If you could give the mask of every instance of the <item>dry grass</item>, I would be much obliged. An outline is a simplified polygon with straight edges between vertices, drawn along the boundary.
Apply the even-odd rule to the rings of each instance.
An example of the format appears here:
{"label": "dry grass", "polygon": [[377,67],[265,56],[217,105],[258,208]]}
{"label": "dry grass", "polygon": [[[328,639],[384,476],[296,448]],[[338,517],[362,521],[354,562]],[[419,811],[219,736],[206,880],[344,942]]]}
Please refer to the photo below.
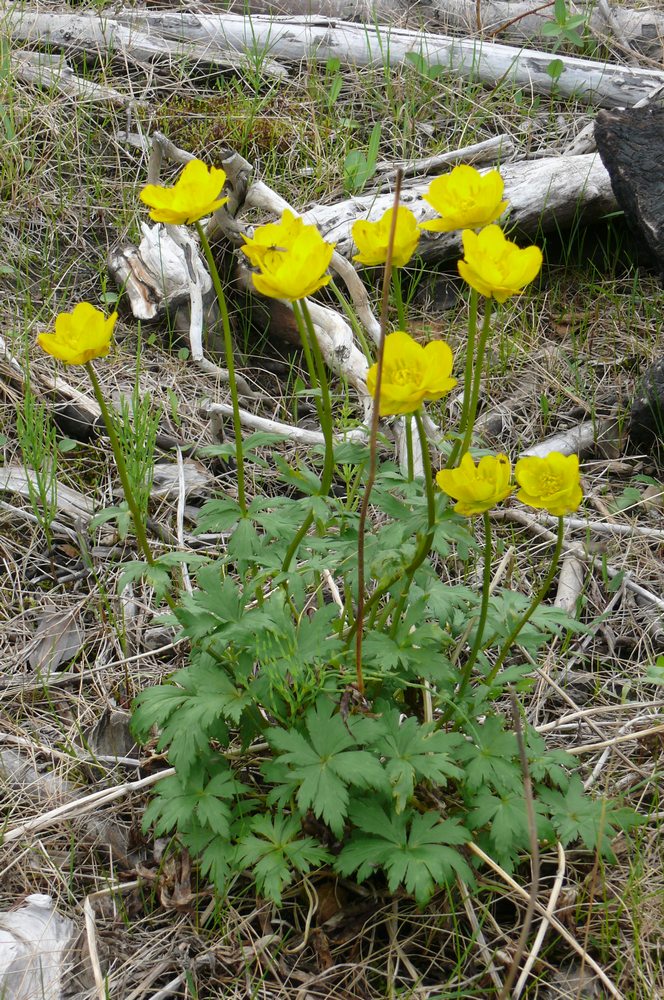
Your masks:
{"label": "dry grass", "polygon": [[[127,711],[136,692],[182,665],[185,651],[170,628],[156,619],[151,594],[137,585],[118,598],[115,585],[128,548],[108,531],[92,536],[66,518],[50,554],[28,501],[4,493],[0,498],[0,754],[8,775],[2,794],[7,831],[31,828],[3,844],[0,909],[8,909],[30,892],[49,892],[82,929],[85,898],[94,911],[96,949],[109,997],[131,1000],[168,997],[363,1000],[397,996],[422,1000],[495,995],[487,958],[500,978],[509,965],[525,908],[522,900],[497,876],[482,874],[476,894],[464,904],[459,892],[440,892],[423,913],[409,900],[321,875],[295,886],[280,909],[255,899],[247,880],[238,880],[226,899],[214,899],[189,865],[139,833],[148,785],[79,816],[75,798],[153,776],[164,763],[125,743]],[[649,818],[638,834],[615,845],[619,863],[608,868],[582,850],[568,850],[562,869],[554,850],[545,855],[540,900],[545,906],[560,874],[555,915],[627,998],[647,1000],[664,995],[662,940],[664,905],[660,827],[661,705],[645,671],[664,650],[662,606],[639,597],[599,568],[586,573],[579,609],[591,632],[550,648],[525,707],[552,744],[578,753],[583,779],[601,791],[621,795]],[[176,141],[214,158],[214,144],[238,140],[276,190],[297,204],[341,195],[343,152],[366,139],[375,120],[385,121],[380,156],[422,155],[508,131],[531,152],[567,139],[580,126],[575,107],[518,108],[504,96],[459,89],[457,80],[429,84],[430,100],[418,101],[418,77],[406,70],[372,80],[346,72],[340,100],[331,110],[320,104],[320,69],[260,95],[243,94],[247,109],[232,112],[224,85],[156,69],[148,76],[115,63],[95,67],[93,75],[148,102],[138,115],[144,133],[172,122]],[[33,90],[6,77],[0,83],[15,133],[1,144],[0,326],[41,399],[52,400],[50,363],[33,349],[35,334],[80,299],[101,300],[108,248],[138,235],[137,188],[145,179],[145,156],[122,140],[126,116]],[[649,274],[636,268],[619,222],[549,241],[547,275],[525,304],[506,307],[493,348],[491,394],[482,402],[492,444],[511,451],[582,421],[623,414],[642,370],[662,349],[661,288]],[[178,357],[179,344],[160,326],[142,332],[141,388],[162,411],[162,430],[194,445],[212,440],[197,407],[202,397],[225,399],[225,389]],[[610,505],[629,486],[645,487],[635,476],[664,479],[655,457],[617,450],[584,464],[588,518],[605,525],[662,530],[661,507],[653,501],[614,514]],[[658,600],[664,592],[661,540],[654,534],[604,535],[592,530],[570,532],[609,566],[625,571]],[[594,996],[583,963],[559,934],[548,932],[523,996],[543,998]],[[238,343],[247,370],[257,371],[281,418],[292,411],[292,382],[299,362],[288,347],[238,326]],[[95,438],[59,456],[58,479],[107,506],[117,488],[103,440]],[[36,627],[50,607],[75,617],[83,638],[76,656],[42,681],[29,663]],[[135,379],[136,325],[125,312],[118,326],[117,347],[100,374],[111,399],[130,392]],[[24,387],[8,361],[0,360],[0,421],[4,463],[22,462],[14,422]],[[531,567],[545,564],[551,550],[523,525],[501,525],[502,546],[513,546],[512,586],[524,587]],[[466,325],[463,305],[436,312],[431,305],[436,274],[422,275],[420,328],[462,345]],[[99,997],[83,932],[71,996]],[[153,524],[167,544],[177,528],[176,499],[154,501]],[[209,493],[233,491],[233,470],[208,461]],[[63,819],[43,817],[65,800],[74,803]],[[357,123],[352,142],[334,123],[347,118]],[[69,368],[66,380],[85,393],[86,380]],[[246,135],[242,115],[252,108],[257,122]],[[516,876],[527,887],[526,865]]]}

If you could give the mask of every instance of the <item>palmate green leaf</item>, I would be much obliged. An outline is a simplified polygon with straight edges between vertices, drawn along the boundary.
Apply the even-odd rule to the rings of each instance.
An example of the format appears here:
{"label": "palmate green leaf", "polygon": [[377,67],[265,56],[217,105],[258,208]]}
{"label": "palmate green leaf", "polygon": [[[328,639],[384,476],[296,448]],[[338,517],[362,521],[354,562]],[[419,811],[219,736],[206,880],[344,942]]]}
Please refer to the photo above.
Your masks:
{"label": "palmate green leaf", "polygon": [[611,861],[615,861],[610,842],[616,835],[619,829],[626,830],[643,822],[643,818],[630,809],[616,809],[605,799],[593,799],[586,792],[578,775],[574,775],[565,791],[542,789],[539,793],[539,798],[548,809],[551,815],[551,820],[564,846],[579,839],[590,850],[598,850]]}
{"label": "palmate green leaf", "polygon": [[156,836],[161,836],[176,830],[184,832],[207,827],[214,834],[228,838],[232,811],[232,800],[245,787],[235,779],[227,766],[207,782],[192,780],[185,781],[177,774],[165,778],[158,784],[155,795],[146,809],[143,818],[143,830],[154,824]]}
{"label": "palmate green leaf", "polygon": [[184,781],[198,759],[205,755],[211,738],[225,745],[230,735],[223,719],[230,718],[234,721],[249,702],[248,696],[234,685],[221,667],[209,656],[201,655],[195,664],[174,674],[168,683],[144,690],[136,700],[132,726],[136,734],[145,737],[154,724],[161,730],[158,745],[160,750],[168,747],[169,760],[178,770]]}
{"label": "palmate green leaf", "polygon": [[255,810],[257,803],[245,796],[233,810],[233,819],[230,836],[217,834],[209,826],[203,825],[194,817],[189,829],[178,832],[178,839],[182,845],[188,849],[192,857],[199,859],[201,875],[210,879],[220,896],[225,893],[230,879],[237,871],[237,857],[236,836],[243,824],[242,818],[238,822],[237,814],[241,808]]}
{"label": "palmate green leaf", "polygon": [[317,609],[311,617],[303,615],[299,622],[296,639],[297,644],[296,653],[297,661],[310,664],[321,662],[330,662],[333,656],[343,648],[344,644],[339,637],[334,635],[334,630],[338,627],[339,615],[338,608],[333,603]]}
{"label": "palmate green leaf", "polygon": [[367,666],[375,664],[384,672],[389,672],[393,670],[399,665],[402,653],[401,649],[397,642],[384,632],[372,631],[363,639],[362,651],[363,659]]}
{"label": "palmate green leaf", "polygon": [[118,581],[118,593],[122,593],[130,583],[143,579],[153,588],[157,597],[162,598],[170,588],[171,583],[169,570],[165,566],[154,563],[150,564],[140,561],[130,561],[124,564],[123,569]]}
{"label": "palmate green leaf", "polygon": [[252,834],[240,838],[237,848],[237,860],[239,864],[250,868],[259,892],[274,901],[277,905],[281,903],[283,888],[292,882],[295,871],[304,873],[331,861],[330,854],[311,837],[302,837],[300,821],[295,818],[278,815],[273,818],[269,816],[255,817],[250,825]]}
{"label": "palmate green leaf", "polygon": [[188,697],[182,689],[172,684],[159,684],[143,690],[134,701],[131,722],[131,730],[138,740],[146,743],[149,738],[153,727],[160,729]]}
{"label": "palmate green leaf", "polygon": [[227,542],[227,560],[233,562],[237,561],[239,565],[245,564],[259,554],[264,545],[265,541],[258,533],[253,523],[246,517],[240,520]]}
{"label": "palmate green leaf", "polygon": [[[275,763],[264,765],[263,772],[269,780],[273,779],[285,785],[296,797],[298,807],[303,816],[310,808],[316,817],[322,818],[336,836],[342,836],[349,803],[348,786],[386,790],[387,786],[385,772],[375,755],[358,749],[358,743],[351,733],[355,720],[349,718],[346,725],[340,716],[334,714],[335,706],[331,700],[323,695],[305,715],[306,735],[298,731],[275,728],[267,730],[265,737],[278,754]],[[285,795],[277,790],[275,794],[282,802]],[[288,767],[287,777],[283,765]]]}
{"label": "palmate green leaf", "polygon": [[229,577],[222,577],[219,566],[209,565],[198,572],[197,577],[199,589],[190,595],[186,594],[182,595],[179,606],[176,610],[176,616],[182,627],[184,635],[196,642],[211,633],[222,634],[230,624],[239,622],[244,614],[244,604],[241,593],[236,585]]}
{"label": "palmate green leaf", "polygon": [[403,813],[418,781],[427,780],[445,787],[449,778],[463,778],[463,771],[451,761],[464,739],[459,733],[435,732],[433,724],[422,725],[413,716],[401,722],[399,710],[390,710],[388,704],[379,702],[376,706],[376,711],[382,714],[381,720],[382,734],[373,741],[372,747],[385,761],[385,768],[395,802],[396,813]]}
{"label": "palmate green leaf", "polygon": [[200,509],[197,519],[195,534],[211,532],[223,532],[232,530],[241,518],[241,510],[237,501],[224,498],[208,500]]}
{"label": "palmate green leaf", "polygon": [[471,552],[478,547],[473,534],[469,529],[467,520],[449,508],[439,512],[432,545],[433,550],[443,557],[448,556],[453,545],[461,561],[467,562]]}
{"label": "palmate green leaf", "polygon": [[[492,848],[492,855],[501,862],[508,861],[510,867],[516,853],[530,848],[530,835],[525,800],[522,793],[512,792],[497,796],[485,788],[480,790],[474,800],[474,808],[468,812],[467,823],[475,830],[490,824],[489,837]],[[553,826],[542,814],[544,808],[541,802],[535,800],[534,804],[536,815],[538,839],[548,841],[556,839]]]}
{"label": "palmate green leaf", "polygon": [[560,749],[549,749],[544,739],[531,728],[527,728],[526,737],[527,751],[530,771],[533,781],[538,782],[549,781],[564,790],[568,786],[570,779],[570,772],[578,765],[574,756]]}
{"label": "palmate green leaf", "polygon": [[271,538],[278,539],[284,543],[292,537],[306,518],[312,507],[311,498],[293,499],[289,497],[265,497],[259,496],[254,499],[250,506],[250,512],[256,523],[260,525]]}
{"label": "palmate green leaf", "polygon": [[228,838],[214,835],[202,851],[194,852],[191,844],[183,838],[185,844],[192,853],[200,854],[200,863],[201,873],[209,878],[219,893],[223,892],[227,885],[230,877],[235,868],[236,858],[236,847]]}
{"label": "palmate green leaf", "polygon": [[400,884],[415,897],[419,905],[425,905],[437,887],[451,882],[458,874],[466,884],[473,884],[473,876],[470,868],[460,852],[454,848],[470,839],[469,833],[454,820],[442,820],[437,813],[431,811],[421,814],[410,808],[397,816],[377,801],[354,802],[349,816],[357,828],[335,862],[335,869],[346,877],[354,872],[359,883],[380,868],[386,872],[389,889],[394,893]]}
{"label": "palmate green leaf", "polygon": [[471,795],[482,786],[487,785],[500,793],[518,790],[522,785],[522,776],[520,767],[517,762],[518,748],[516,737],[512,732],[505,732],[503,720],[495,716],[490,716],[483,725],[476,725],[469,729],[469,734],[473,740],[462,743],[456,753],[457,761],[464,765],[464,775],[466,788]]}

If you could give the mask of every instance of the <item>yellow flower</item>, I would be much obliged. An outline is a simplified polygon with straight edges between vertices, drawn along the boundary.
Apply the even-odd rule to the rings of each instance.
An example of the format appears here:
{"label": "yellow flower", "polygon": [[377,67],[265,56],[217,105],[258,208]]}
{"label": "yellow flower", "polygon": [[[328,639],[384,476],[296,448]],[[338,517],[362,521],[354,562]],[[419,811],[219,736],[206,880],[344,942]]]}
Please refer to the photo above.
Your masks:
{"label": "yellow flower", "polygon": [[71,313],[61,313],[56,317],[54,333],[40,333],[37,339],[39,344],[45,352],[69,365],[82,365],[97,357],[105,357],[109,352],[111,338],[118,314],[114,312],[107,318],[103,313],[88,302],[80,302]]}
{"label": "yellow flower", "polygon": [[542,267],[542,253],[538,247],[530,246],[523,249],[506,239],[500,227],[493,224],[482,229],[478,235],[471,230],[463,230],[462,237],[464,252],[464,259],[458,262],[458,269],[461,276],[469,285],[487,298],[491,297],[502,303],[509,297],[517,294],[536,277]]}
{"label": "yellow flower", "polygon": [[[352,236],[360,252],[352,258],[367,266],[384,264],[386,260],[393,215],[393,209],[389,208],[377,222],[358,220],[352,225]],[[415,251],[420,237],[416,219],[411,210],[400,206],[397,210],[397,218],[392,256],[392,265],[398,267],[405,267]]]}
{"label": "yellow flower", "polygon": [[458,468],[447,470],[441,470],[435,478],[440,489],[457,501],[454,508],[460,514],[467,517],[486,512],[512,493],[513,488],[510,484],[511,466],[508,457],[503,454],[483,456],[476,467],[470,455],[465,453]]}
{"label": "yellow flower", "polygon": [[441,218],[421,223],[419,228],[436,232],[446,232],[467,228],[479,228],[485,226],[499,218],[509,202],[502,200],[504,185],[503,179],[496,169],[482,175],[474,168],[467,165],[457,165],[450,173],[437,178],[432,181],[427,192],[423,197],[439,214]]}
{"label": "yellow flower", "polygon": [[269,250],[289,250],[305,227],[302,219],[285,208],[280,223],[267,224],[256,228],[253,237],[243,236],[245,244],[241,249],[247,256],[253,266],[259,266]]}
{"label": "yellow flower", "polygon": [[140,199],[152,209],[149,214],[152,221],[179,225],[193,223],[212,213],[229,199],[219,197],[226,180],[225,170],[213,167],[209,168],[201,160],[192,160],[186,164],[174,186],[146,185],[140,193]]}
{"label": "yellow flower", "polygon": [[[259,268],[259,273],[251,275],[256,290],[266,296],[294,301],[311,295],[332,280],[326,273],[335,246],[325,242],[316,227],[302,224],[300,228],[286,220],[287,246],[274,246],[271,241],[265,247],[259,242],[252,247],[248,255]],[[263,239],[258,228],[253,239]],[[270,234],[267,239],[273,240]]]}
{"label": "yellow flower", "polygon": [[[386,336],[379,406],[381,416],[413,413],[423,401],[439,399],[446,394],[457,384],[457,380],[451,377],[453,358],[451,349],[447,343],[440,341],[432,341],[423,347],[405,332],[397,331]],[[367,375],[367,384],[370,394],[374,394],[376,385],[377,365],[372,365]]]}
{"label": "yellow flower", "polygon": [[578,509],[583,496],[579,476],[579,460],[576,454],[567,456],[555,451],[543,458],[532,456],[524,457],[518,460],[515,469],[515,477],[520,488],[517,497],[521,502],[538,509],[544,509],[554,516],[562,516]]}

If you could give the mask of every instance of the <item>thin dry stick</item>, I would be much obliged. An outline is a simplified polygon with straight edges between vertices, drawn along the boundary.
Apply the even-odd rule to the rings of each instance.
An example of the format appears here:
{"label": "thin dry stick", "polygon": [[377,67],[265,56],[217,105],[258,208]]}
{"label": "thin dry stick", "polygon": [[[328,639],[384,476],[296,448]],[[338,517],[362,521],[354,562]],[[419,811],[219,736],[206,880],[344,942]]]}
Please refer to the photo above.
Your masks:
{"label": "thin dry stick", "polygon": [[503,23],[489,33],[488,37],[492,38],[501,33],[524,18],[533,14],[538,13],[554,6],[554,0],[549,0],[547,2],[538,7],[534,8]]}
{"label": "thin dry stick", "polygon": [[559,841],[557,845],[558,857],[558,867],[554,883],[546,910],[547,915],[543,919],[534,942],[533,947],[524,966],[521,974],[514,989],[513,1000],[518,1000],[526,985],[528,977],[540,951],[548,928],[550,924],[550,917],[554,912],[563,883],[566,866],[566,856],[562,845]]}
{"label": "thin dry stick", "polygon": [[457,884],[465,910],[474,933],[478,948],[487,971],[497,990],[502,991],[503,983],[493,961],[491,951],[484,936],[480,923],[474,909],[466,886],[461,878],[457,876]]}
{"label": "thin dry stick", "polygon": [[527,939],[532,923],[539,889],[540,873],[540,856],[532,787],[525,744],[523,734],[519,706],[512,686],[508,688],[515,734],[517,741],[522,772],[524,796],[529,833],[531,856],[532,887],[529,896],[522,927],[513,959],[498,1000],[508,1000],[521,961],[525,952]]}
{"label": "thin dry stick", "polygon": [[91,896],[87,896],[84,901],[83,907],[88,953],[89,958],[93,973],[98,1000],[107,1000],[107,995],[96,942],[96,927],[94,911],[91,900]]}
{"label": "thin dry stick", "polygon": [[168,768],[157,773],[135,781],[125,783],[114,788],[106,788],[55,808],[29,821],[6,831],[2,835],[2,844],[19,839],[29,833],[48,827],[54,822],[80,816],[127,794],[150,786],[165,778],[176,774],[176,768]]}
{"label": "thin dry stick", "polygon": [[598,706],[591,708],[578,710],[563,716],[553,722],[534,727],[539,734],[558,730],[562,727],[576,721],[583,721],[587,718],[598,715],[609,714],[645,708],[651,709],[664,707],[664,700],[656,700],[652,701],[644,701],[628,702],[610,705]]}
{"label": "thin dry stick", "polygon": [[[561,685],[556,682],[553,678],[536,665],[535,661],[530,653],[524,649],[524,655],[532,665],[538,676],[557,693],[559,697],[575,711],[579,711],[579,707]],[[634,762],[629,760],[620,750],[615,750],[616,754],[622,757],[623,760],[631,771],[634,769]],[[588,718],[587,725],[602,738],[604,735],[601,729],[592,721]],[[640,774],[645,774],[641,770]]]}
{"label": "thin dry stick", "polygon": [[[600,966],[583,948],[574,937],[556,917],[549,913],[543,905],[536,901],[535,908],[539,914],[548,918],[552,926],[557,932],[583,960],[586,965],[593,970],[615,1000],[626,1000],[623,995]],[[522,898],[526,900],[530,899],[530,894],[519,885],[514,879],[477,845],[468,841],[465,846],[474,854],[486,864],[508,885]]]}
{"label": "thin dry stick", "polygon": [[90,963],[92,967],[95,984],[99,1000],[107,1000],[109,995],[100,963],[96,941],[96,928],[95,915],[93,903],[99,899],[112,895],[129,891],[141,885],[141,880],[133,880],[133,881],[94,892],[85,897],[83,907],[87,941]]}
{"label": "thin dry stick", "polygon": [[365,595],[364,552],[365,531],[370,497],[376,474],[377,456],[377,442],[379,419],[379,405],[383,370],[384,348],[388,315],[389,292],[392,269],[392,259],[402,179],[402,171],[398,169],[396,175],[392,218],[383,277],[380,323],[380,339],[378,347],[376,366],[376,380],[371,418],[370,435],[370,457],[368,474],[360,512],[358,528],[358,592],[355,642],[357,686],[360,694],[364,695],[364,682],[362,670],[362,647]]}
{"label": "thin dry stick", "polygon": [[608,747],[613,747],[618,744],[637,741],[646,737],[664,732],[664,725],[659,725],[647,729],[638,731],[634,733],[628,733],[623,735],[619,735],[595,744],[587,744],[577,747],[568,748],[566,752],[576,755],[602,750]]}

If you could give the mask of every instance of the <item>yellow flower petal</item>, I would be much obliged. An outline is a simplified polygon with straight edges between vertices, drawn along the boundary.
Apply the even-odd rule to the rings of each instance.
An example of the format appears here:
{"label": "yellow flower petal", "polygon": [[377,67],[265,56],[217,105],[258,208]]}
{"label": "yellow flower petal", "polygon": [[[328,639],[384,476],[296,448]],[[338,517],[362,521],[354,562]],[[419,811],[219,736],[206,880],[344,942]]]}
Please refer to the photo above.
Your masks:
{"label": "yellow flower petal", "polygon": [[444,232],[467,228],[479,228],[495,221],[504,211],[509,202],[502,200],[504,183],[498,171],[494,170],[483,175],[473,167],[466,165],[459,165],[449,173],[433,180],[424,198],[439,214],[440,218],[421,223],[419,228],[431,231]]}
{"label": "yellow flower petal", "polygon": [[[283,229],[276,235],[280,245],[274,246],[275,226],[259,227],[254,234],[254,243],[245,251],[260,272],[252,275],[253,284],[257,291],[267,296],[293,301],[308,297],[332,280],[326,273],[334,250],[334,245],[325,242],[316,227],[300,224],[289,212],[290,217],[282,221]],[[269,228],[268,234],[260,231]],[[281,246],[281,236],[285,245]]]}
{"label": "yellow flower petal", "polygon": [[[360,263],[369,266],[384,264],[386,262],[394,209],[389,208],[378,221],[357,220],[352,227],[353,238],[360,252],[352,258]],[[392,265],[398,267],[404,267],[411,258],[419,241],[420,235],[414,214],[408,208],[401,206],[397,210],[397,218],[392,255]]]}
{"label": "yellow flower petal", "polygon": [[193,223],[212,213],[229,199],[218,197],[226,181],[226,174],[224,170],[213,167],[208,168],[201,160],[192,160],[186,164],[174,186],[148,185],[143,188],[139,196],[141,200],[152,209],[149,214],[153,221],[177,225]]}
{"label": "yellow flower petal", "polygon": [[483,228],[478,235],[471,230],[463,230],[462,237],[465,258],[459,261],[457,266],[461,277],[473,288],[486,297],[492,297],[501,302],[518,293],[538,275],[542,265],[542,254],[538,247],[532,246],[523,249],[506,239],[500,227],[493,225]]}
{"label": "yellow flower petal", "polygon": [[62,313],[57,316],[55,323],[55,333],[40,333],[37,338],[39,344],[45,352],[69,365],[82,365],[98,357],[102,357],[108,354],[113,331],[117,318],[116,311],[107,317],[87,301],[77,305],[71,313]]}
{"label": "yellow flower petal", "polygon": [[514,488],[510,485],[511,469],[508,457],[503,454],[484,456],[476,466],[471,456],[466,452],[457,468],[449,470],[441,470],[435,478],[441,490],[457,501],[454,508],[461,515],[470,517],[487,511],[510,495]]}
{"label": "yellow flower petal", "polygon": [[241,249],[246,255],[254,266],[259,266],[261,262],[269,251],[277,250],[282,251],[289,249],[304,229],[302,218],[291,213],[289,209],[285,209],[280,222],[267,224],[256,228],[253,237],[244,236],[245,244]]}
{"label": "yellow flower petal", "polygon": [[558,452],[552,452],[545,457],[527,456],[518,460],[515,470],[515,477],[520,488],[516,498],[522,502],[537,509],[544,509],[555,516],[563,516],[578,509],[583,497],[579,475],[579,461],[577,455],[565,456]]}
{"label": "yellow flower petal", "polygon": [[[453,358],[450,346],[441,342],[433,342],[424,347],[403,331],[397,331],[386,336],[379,406],[380,416],[412,413],[420,407],[423,401],[439,399],[451,390],[458,381],[451,377]],[[375,394],[377,371],[377,365],[372,365],[367,375],[367,386],[371,394]]]}

